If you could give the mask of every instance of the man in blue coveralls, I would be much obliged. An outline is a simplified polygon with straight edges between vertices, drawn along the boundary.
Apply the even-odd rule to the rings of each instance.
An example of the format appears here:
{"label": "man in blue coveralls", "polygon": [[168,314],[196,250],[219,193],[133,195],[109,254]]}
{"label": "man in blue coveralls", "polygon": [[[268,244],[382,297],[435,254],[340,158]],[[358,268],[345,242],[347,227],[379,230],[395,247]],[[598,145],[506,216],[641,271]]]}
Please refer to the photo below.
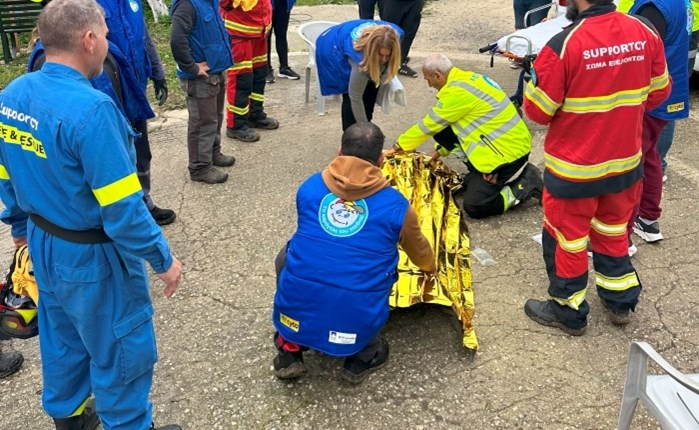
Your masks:
{"label": "man in blue coveralls", "polygon": [[[59,430],[95,429],[100,423],[91,407],[85,407],[94,392],[96,409],[105,429],[152,430],[152,406],[148,399],[157,355],[148,280],[143,260],[147,261],[165,284],[164,295],[170,297],[179,285],[182,264],[173,256],[161,231],[142,202],[143,193],[134,168],[134,132],[109,96],[93,89],[88,80],[100,74],[108,50],[104,13],[94,0],[54,0],[40,13],[38,30],[45,48],[46,62],[40,71],[17,78],[0,95],[0,196],[6,207],[0,218],[11,227],[15,244],[27,239],[41,298],[39,302],[40,348],[43,371],[43,405]],[[181,428],[172,424],[161,429],[176,430]]]}

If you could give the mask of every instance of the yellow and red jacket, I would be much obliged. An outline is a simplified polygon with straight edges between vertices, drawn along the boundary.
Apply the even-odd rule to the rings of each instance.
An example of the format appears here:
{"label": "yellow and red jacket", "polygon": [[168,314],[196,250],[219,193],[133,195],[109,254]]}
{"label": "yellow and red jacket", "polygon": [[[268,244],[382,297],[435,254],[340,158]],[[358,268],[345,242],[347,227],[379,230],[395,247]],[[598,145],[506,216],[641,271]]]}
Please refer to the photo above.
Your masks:
{"label": "yellow and red jacket", "polygon": [[227,30],[232,38],[242,38],[253,39],[266,38],[271,28],[272,12],[271,0],[220,0],[220,11],[224,21]]}
{"label": "yellow and red jacket", "polygon": [[550,40],[534,61],[532,78],[525,90],[524,111],[529,118],[537,123],[550,125],[544,144],[545,166],[544,184],[554,197],[581,198],[619,192],[629,187],[642,177],[641,148],[642,119],[645,111],[659,106],[669,95],[671,88],[662,41],[646,20],[614,11],[614,5],[591,7],[580,14],[574,22]]}

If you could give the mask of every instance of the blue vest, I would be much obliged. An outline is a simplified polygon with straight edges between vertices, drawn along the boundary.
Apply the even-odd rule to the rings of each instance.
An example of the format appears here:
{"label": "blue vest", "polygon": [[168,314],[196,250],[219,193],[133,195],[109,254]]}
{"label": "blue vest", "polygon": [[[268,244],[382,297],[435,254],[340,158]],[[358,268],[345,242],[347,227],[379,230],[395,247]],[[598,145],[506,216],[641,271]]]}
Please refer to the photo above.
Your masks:
{"label": "blue vest", "polygon": [[284,339],[335,356],[346,356],[355,354],[364,348],[381,330],[389,316],[388,297],[397,278],[398,251],[397,247],[409,202],[395,189],[388,187],[364,199],[352,202],[344,201],[332,194],[318,172],[303,183],[297,194],[298,228],[288,244],[286,264],[279,277],[274,303],[273,320],[275,327]]}
{"label": "blue vest", "polygon": [[351,70],[350,59],[359,65],[363,59],[365,53],[354,49],[354,42],[358,39],[365,28],[376,25],[389,25],[397,31],[399,38],[402,38],[404,33],[402,29],[394,24],[378,20],[352,20],[330,27],[319,36],[316,42],[316,60],[321,93],[324,96],[348,93],[348,89]]}
{"label": "blue vest", "polygon": [[693,12],[691,6],[686,4],[685,0],[636,0],[628,13],[635,14],[645,5],[652,4],[659,9],[665,19],[667,27],[666,33],[663,39],[668,70],[672,80],[672,90],[670,96],[657,108],[648,113],[653,116],[665,120],[674,120],[687,118],[689,114],[689,92],[687,63],[688,59],[688,49],[691,27],[688,28],[688,18]]}
{"label": "blue vest", "polygon": [[[117,63],[119,77],[121,90],[121,98],[117,95],[115,90],[109,77],[105,71],[100,75],[90,80],[90,82],[94,88],[110,96],[120,110],[130,122],[149,119],[155,116],[144,92],[140,89],[140,85],[136,79],[135,74],[129,62],[117,46],[109,41],[109,52]],[[36,71],[35,63],[40,57],[44,56],[44,50],[43,45],[39,39],[30,56],[28,63],[28,72]]]}
{"label": "blue vest", "polygon": [[[191,55],[196,63],[207,61],[210,69],[208,73],[213,74],[221,73],[233,65],[230,39],[219,11],[219,0],[190,0],[196,12],[196,19],[191,33],[188,38]],[[186,79],[193,79],[197,77],[184,72],[177,68],[177,76]],[[181,0],[174,0],[171,7],[171,16]]]}
{"label": "blue vest", "polygon": [[141,0],[96,0],[104,10],[105,20],[109,31],[107,39],[115,44],[129,61],[134,70],[136,79],[140,83],[143,93],[146,89],[148,78],[151,74],[151,64],[146,51],[145,44],[146,30]]}

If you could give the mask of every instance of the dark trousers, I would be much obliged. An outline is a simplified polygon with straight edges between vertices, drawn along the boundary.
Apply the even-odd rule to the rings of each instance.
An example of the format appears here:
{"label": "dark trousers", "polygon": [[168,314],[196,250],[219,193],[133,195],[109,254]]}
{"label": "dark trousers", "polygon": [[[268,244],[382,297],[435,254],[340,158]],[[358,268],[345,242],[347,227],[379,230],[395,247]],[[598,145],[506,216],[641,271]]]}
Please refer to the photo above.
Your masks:
{"label": "dark trousers", "polygon": [[[369,81],[363,95],[363,99],[366,116],[369,122],[371,122],[378,93],[378,89],[372,81]],[[348,94],[346,93],[342,95],[342,129],[345,130],[357,122],[352,111],[351,102]]]}
{"label": "dark trousers", "polygon": [[[285,68],[289,67],[288,60],[288,47],[287,34],[290,17],[290,11],[287,10],[287,4],[286,0],[273,0],[274,4],[274,8],[272,18],[272,27],[276,43],[275,47],[279,58],[280,68]],[[271,61],[271,46],[272,32],[271,30],[268,36],[267,59],[270,70],[273,69]]]}
{"label": "dark trousers", "polygon": [[[369,343],[366,347],[351,357],[356,358],[364,362],[368,362],[372,360],[376,354],[380,345],[380,334],[377,334]],[[302,352],[308,348],[306,348],[284,339],[277,333],[274,338],[275,345],[280,351],[293,352]],[[287,245],[285,244],[275,258],[275,269],[278,286],[279,277],[286,263]]]}
{"label": "dark trousers", "polygon": [[221,151],[221,127],[223,123],[223,112],[225,97],[226,82],[224,72],[194,79],[180,79],[180,84],[187,97],[187,103],[189,115],[188,123],[187,138],[189,160],[188,167],[191,174],[212,166],[212,155]]}
{"label": "dark trousers", "polygon": [[[528,161],[528,155],[508,164],[504,165],[497,169],[496,176],[493,183],[486,181],[481,173],[474,169],[470,163],[466,163],[469,169],[469,173],[466,177],[463,187],[464,196],[462,209],[472,218],[477,219],[505,213],[506,207],[501,191],[515,174],[519,173]],[[458,145],[458,139],[450,126],[433,136],[437,143],[447,148],[452,148]]]}
{"label": "dark trousers", "polygon": [[150,195],[151,184],[150,171],[152,155],[149,143],[147,120],[137,120],[132,123],[133,128],[140,133],[140,137],[135,141],[136,165],[137,175],[142,188],[144,195],[143,199],[146,205],[149,210],[153,209],[155,205]]}
{"label": "dark trousers", "polygon": [[378,2],[379,16],[383,16],[381,12],[383,8],[383,4],[384,0],[357,0],[360,19],[374,19],[375,8]]}
{"label": "dark trousers", "polygon": [[420,25],[423,5],[423,0],[383,0],[383,5],[380,9],[381,13],[381,19],[388,22],[394,23],[404,30],[404,35],[401,41],[401,63],[405,62]]}

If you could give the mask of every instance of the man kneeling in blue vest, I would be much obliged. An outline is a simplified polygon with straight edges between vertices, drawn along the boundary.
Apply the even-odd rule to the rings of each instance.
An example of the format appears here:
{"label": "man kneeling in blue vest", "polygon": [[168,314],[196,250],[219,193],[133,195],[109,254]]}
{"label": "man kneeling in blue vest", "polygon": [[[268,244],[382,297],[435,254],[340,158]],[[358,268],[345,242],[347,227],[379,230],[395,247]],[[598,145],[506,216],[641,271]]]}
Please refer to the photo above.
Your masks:
{"label": "man kneeling in blue vest", "polygon": [[397,281],[398,243],[412,260],[423,272],[433,273],[436,269],[433,251],[420,229],[417,214],[408,201],[385,180],[380,169],[384,136],[377,126],[368,122],[353,124],[344,132],[339,156],[330,163],[327,169],[313,175],[302,184],[297,193],[298,229],[276,258],[277,288],[274,302],[273,321],[277,331],[274,338],[278,353],[274,361],[275,376],[281,379],[295,379],[306,373],[302,352],[311,348],[329,355],[345,357],[342,378],[354,383],[362,381],[367,375],[383,366],[387,361],[389,353],[388,343],[378,335],[389,317],[388,299],[392,286]]}

